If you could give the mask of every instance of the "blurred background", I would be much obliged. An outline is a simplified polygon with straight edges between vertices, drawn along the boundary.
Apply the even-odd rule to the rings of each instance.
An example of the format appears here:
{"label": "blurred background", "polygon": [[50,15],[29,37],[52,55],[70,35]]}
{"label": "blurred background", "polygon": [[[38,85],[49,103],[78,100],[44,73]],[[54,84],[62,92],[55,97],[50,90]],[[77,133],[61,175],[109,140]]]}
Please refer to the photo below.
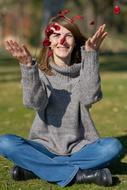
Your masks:
{"label": "blurred background", "polygon": [[[8,54],[4,47],[4,41],[8,39],[16,39],[22,44],[23,42],[27,46],[33,56],[37,56],[42,46],[43,34],[43,30],[49,19],[63,9],[68,9],[72,11],[68,14],[72,16],[79,14],[84,17],[84,20],[76,22],[85,36],[88,37],[94,34],[100,24],[105,23],[108,34],[101,47],[99,59],[100,61],[100,70],[102,82],[102,87],[104,99],[91,108],[92,116],[96,127],[102,137],[109,136],[116,136],[121,142],[125,149],[125,154],[127,154],[127,74],[127,0],[58,0],[0,0],[0,134],[12,133],[26,137],[28,136],[29,130],[32,124],[35,113],[31,110],[24,108],[22,101],[22,89],[20,81],[21,79],[19,63]],[[48,184],[41,181],[20,182],[14,183],[11,179],[9,173],[12,163],[0,157],[0,190],[7,190],[17,189],[28,190],[37,189],[39,190],[50,189],[54,190],[59,189],[54,185]],[[120,163],[118,162],[113,168],[113,174],[117,174],[119,177],[121,182],[113,188],[120,190],[127,190],[127,156],[125,156]],[[114,14],[114,6],[117,5],[120,7],[120,14]],[[95,190],[97,186],[85,186],[86,190],[90,189]],[[79,188],[75,187],[69,187],[69,189],[74,190]],[[84,190],[84,186],[80,184],[80,190]]]}
{"label": "blurred background", "polygon": [[[42,37],[42,31],[44,27],[47,23],[50,18],[51,17],[57,14],[60,10],[65,9],[70,9],[71,11],[70,15],[74,16],[75,14],[79,14],[84,16],[84,21],[79,21],[78,25],[79,24],[82,31],[87,37],[93,34],[99,25],[103,23],[106,23],[109,34],[105,41],[101,50],[115,52],[120,52],[127,51],[127,0],[121,0],[117,1],[109,0],[104,1],[100,0],[17,0],[0,0],[0,46],[2,49],[4,40],[10,38],[14,38],[18,39],[22,42],[31,46],[32,47],[36,47],[40,46],[41,41]],[[115,15],[113,11],[113,6],[117,3],[121,9],[121,14]],[[89,24],[94,20],[94,26]]]}

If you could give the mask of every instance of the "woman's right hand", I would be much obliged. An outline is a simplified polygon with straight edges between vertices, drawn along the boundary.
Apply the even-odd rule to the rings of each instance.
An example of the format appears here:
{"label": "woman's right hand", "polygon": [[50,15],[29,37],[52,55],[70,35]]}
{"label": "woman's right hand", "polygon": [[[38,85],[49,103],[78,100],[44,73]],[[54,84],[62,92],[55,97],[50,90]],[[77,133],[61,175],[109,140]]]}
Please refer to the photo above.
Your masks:
{"label": "woman's right hand", "polygon": [[30,53],[26,47],[25,45],[21,45],[17,43],[18,42],[11,40],[9,40],[5,42],[5,47],[8,52],[22,64],[24,64],[28,66],[31,66],[32,61],[32,57]]}

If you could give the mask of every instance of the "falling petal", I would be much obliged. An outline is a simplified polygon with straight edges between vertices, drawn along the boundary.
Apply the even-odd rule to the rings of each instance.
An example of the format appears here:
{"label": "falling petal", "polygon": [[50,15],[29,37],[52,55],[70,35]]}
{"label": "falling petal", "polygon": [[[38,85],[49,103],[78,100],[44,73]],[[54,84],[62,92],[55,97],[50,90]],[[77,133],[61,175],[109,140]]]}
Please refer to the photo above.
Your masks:
{"label": "falling petal", "polygon": [[84,18],[85,17],[78,15],[74,15],[76,16],[72,17],[71,22],[75,22],[77,20],[83,20]]}
{"label": "falling petal", "polygon": [[94,20],[90,22],[90,25],[95,25],[95,21]]}
{"label": "falling petal", "polygon": [[118,15],[119,13],[120,15],[120,7],[117,5],[115,5],[114,8],[114,14]]}
{"label": "falling petal", "polygon": [[60,11],[58,14],[58,16],[63,16],[63,17],[71,11],[67,9],[64,10]]}

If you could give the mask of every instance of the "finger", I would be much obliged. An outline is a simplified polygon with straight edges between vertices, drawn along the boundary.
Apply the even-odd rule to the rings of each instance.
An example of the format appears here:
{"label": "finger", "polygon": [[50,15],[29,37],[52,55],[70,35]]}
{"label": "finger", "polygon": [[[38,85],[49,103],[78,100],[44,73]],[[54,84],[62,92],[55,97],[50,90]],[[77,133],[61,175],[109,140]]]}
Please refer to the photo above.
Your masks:
{"label": "finger", "polygon": [[15,41],[13,45],[16,51],[23,52],[23,48]]}
{"label": "finger", "polygon": [[103,33],[105,31],[106,25],[107,24],[103,24],[101,30]]}
{"label": "finger", "polygon": [[87,42],[86,40],[85,48],[87,51],[94,50],[95,50],[94,44],[92,43],[91,42],[91,38],[88,38]]}
{"label": "finger", "polygon": [[93,36],[92,41],[92,43],[97,45],[101,40],[102,39],[104,34],[106,33],[105,30],[105,24],[101,26],[100,26],[98,31],[97,32],[95,36]]}
{"label": "finger", "polygon": [[107,35],[107,32],[105,32],[98,41],[97,45],[97,49],[98,49],[103,41]]}
{"label": "finger", "polygon": [[22,50],[16,41],[8,40],[10,41],[6,41],[5,47],[7,51],[8,49],[9,54],[10,52],[11,54],[14,58],[16,58],[20,61],[21,60],[23,55]]}
{"label": "finger", "polygon": [[14,42],[15,41],[9,40],[8,39],[7,44],[9,49],[14,50],[15,49]]}
{"label": "finger", "polygon": [[98,39],[105,31],[105,29],[106,25],[104,24],[100,26],[92,38],[92,42],[95,42],[97,39],[98,41]]}
{"label": "finger", "polygon": [[91,42],[94,43],[95,43],[96,39],[97,40],[99,32],[99,30],[97,30],[97,31],[91,38]]}
{"label": "finger", "polygon": [[6,50],[10,52],[8,53],[12,53],[13,51],[13,49],[11,45],[10,41],[6,41],[5,46]]}

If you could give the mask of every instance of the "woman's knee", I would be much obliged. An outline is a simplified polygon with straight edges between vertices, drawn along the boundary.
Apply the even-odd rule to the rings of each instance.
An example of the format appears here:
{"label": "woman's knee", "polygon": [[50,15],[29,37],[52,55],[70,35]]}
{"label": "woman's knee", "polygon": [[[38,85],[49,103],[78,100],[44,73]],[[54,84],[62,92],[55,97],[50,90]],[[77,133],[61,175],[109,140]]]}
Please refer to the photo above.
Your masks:
{"label": "woman's knee", "polygon": [[119,156],[121,153],[123,149],[122,145],[118,139],[117,138],[107,137],[108,138],[104,138],[100,140],[100,144],[103,145],[102,148],[102,152],[101,154],[105,155],[105,156],[110,158],[111,159],[112,159]]}
{"label": "woman's knee", "polygon": [[15,135],[11,134],[4,134],[6,135],[1,135],[0,138],[0,154],[5,155],[8,151],[8,153],[14,150],[14,147],[18,145],[17,144],[20,142],[21,144],[21,138]]}

